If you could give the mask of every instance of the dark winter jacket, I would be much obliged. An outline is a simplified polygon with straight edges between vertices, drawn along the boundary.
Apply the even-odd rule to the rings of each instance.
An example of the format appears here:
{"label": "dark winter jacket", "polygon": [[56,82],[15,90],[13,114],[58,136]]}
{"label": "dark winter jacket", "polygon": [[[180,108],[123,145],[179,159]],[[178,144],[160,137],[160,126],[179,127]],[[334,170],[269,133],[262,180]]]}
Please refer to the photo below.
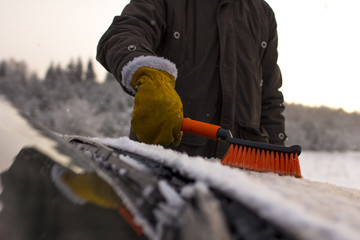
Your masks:
{"label": "dark winter jacket", "polygon": [[[132,0],[120,16],[115,17],[113,23],[103,36],[99,42],[97,59],[109,71],[115,76],[127,91],[131,92],[124,81],[124,68],[137,57],[144,56],[155,56],[162,57],[174,63],[178,72],[174,71],[173,75],[177,75],[176,89],[182,100],[184,109],[184,116],[197,120],[214,123],[231,130],[235,137],[279,144],[283,144],[285,140],[283,110],[283,96],[279,89],[282,83],[281,73],[277,65],[277,39],[276,22],[273,11],[264,0]],[[182,144],[202,147],[208,140],[203,138],[185,135]],[[228,146],[217,144],[217,155],[222,155]]]}

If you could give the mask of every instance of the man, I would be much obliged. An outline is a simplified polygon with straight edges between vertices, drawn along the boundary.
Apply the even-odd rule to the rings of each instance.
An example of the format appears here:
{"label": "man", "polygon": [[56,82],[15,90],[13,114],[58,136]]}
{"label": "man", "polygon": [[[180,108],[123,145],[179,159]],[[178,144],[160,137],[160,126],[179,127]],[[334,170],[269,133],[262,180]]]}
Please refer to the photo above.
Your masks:
{"label": "man", "polygon": [[199,155],[209,157],[222,157],[228,148],[226,143],[180,132],[181,122],[183,117],[219,125],[232,131],[234,137],[282,145],[285,141],[283,109],[283,96],[279,89],[282,83],[281,73],[277,65],[277,33],[274,13],[264,0],[132,0],[125,8],[120,16],[115,17],[113,22],[99,42],[97,60],[118,79],[125,91],[135,96],[135,105],[133,113],[131,138],[150,143],[167,145],[172,143],[172,148],[186,152],[191,155]]}

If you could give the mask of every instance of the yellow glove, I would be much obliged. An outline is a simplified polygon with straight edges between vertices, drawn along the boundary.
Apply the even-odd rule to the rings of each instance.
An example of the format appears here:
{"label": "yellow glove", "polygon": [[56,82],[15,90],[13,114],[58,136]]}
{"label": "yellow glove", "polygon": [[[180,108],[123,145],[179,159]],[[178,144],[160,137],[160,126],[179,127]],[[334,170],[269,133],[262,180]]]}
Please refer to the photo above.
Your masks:
{"label": "yellow glove", "polygon": [[85,200],[101,207],[113,209],[119,209],[122,205],[121,201],[111,187],[103,180],[94,173],[90,173],[77,175],[68,170],[61,173],[61,179],[64,184],[73,192]]}
{"label": "yellow glove", "polygon": [[121,200],[107,182],[102,179],[95,173],[76,174],[69,170],[61,166],[56,164],[52,169],[51,176],[54,183],[63,194],[70,200],[75,203],[82,204],[89,202],[103,208],[113,209],[118,211],[130,225],[138,235],[142,235],[142,228],[135,222],[133,217],[131,214],[123,204]]}
{"label": "yellow glove", "polygon": [[179,145],[182,136],[181,127],[183,116],[183,112],[182,103],[180,98],[175,90],[175,78],[170,74],[164,71],[154,69],[147,67],[141,67],[135,73],[132,79],[131,86],[138,91],[135,95],[135,105],[133,111],[133,116],[131,122],[131,126],[139,141],[151,144],[158,144],[165,145],[174,144],[175,146]]}

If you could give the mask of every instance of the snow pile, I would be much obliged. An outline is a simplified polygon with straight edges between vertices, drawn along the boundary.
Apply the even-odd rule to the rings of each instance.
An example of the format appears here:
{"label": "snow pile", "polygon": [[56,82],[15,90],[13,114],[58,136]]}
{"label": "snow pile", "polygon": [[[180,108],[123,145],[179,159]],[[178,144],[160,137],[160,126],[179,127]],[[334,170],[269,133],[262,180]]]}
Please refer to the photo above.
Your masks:
{"label": "snow pile", "polygon": [[358,239],[360,232],[360,191],[354,189],[339,187],[330,184],[315,182],[304,179],[300,179],[268,173],[259,173],[241,170],[222,165],[218,162],[208,160],[198,157],[192,157],[169,150],[159,146],[152,146],[132,141],[125,137],[117,139],[93,139],[106,145],[148,156],[155,160],[175,169],[185,175],[218,189],[238,200],[262,216],[294,234],[302,239]]}

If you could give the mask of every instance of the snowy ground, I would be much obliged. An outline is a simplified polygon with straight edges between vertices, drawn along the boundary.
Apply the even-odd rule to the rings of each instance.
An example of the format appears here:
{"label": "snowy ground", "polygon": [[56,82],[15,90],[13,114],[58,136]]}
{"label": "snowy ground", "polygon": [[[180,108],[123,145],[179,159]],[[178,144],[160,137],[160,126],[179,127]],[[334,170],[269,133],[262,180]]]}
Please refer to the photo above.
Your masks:
{"label": "snowy ground", "polygon": [[300,155],[301,167],[302,173],[304,178],[314,181],[325,182],[331,183],[336,185],[359,189],[360,191],[360,152],[313,152],[305,151]]}

